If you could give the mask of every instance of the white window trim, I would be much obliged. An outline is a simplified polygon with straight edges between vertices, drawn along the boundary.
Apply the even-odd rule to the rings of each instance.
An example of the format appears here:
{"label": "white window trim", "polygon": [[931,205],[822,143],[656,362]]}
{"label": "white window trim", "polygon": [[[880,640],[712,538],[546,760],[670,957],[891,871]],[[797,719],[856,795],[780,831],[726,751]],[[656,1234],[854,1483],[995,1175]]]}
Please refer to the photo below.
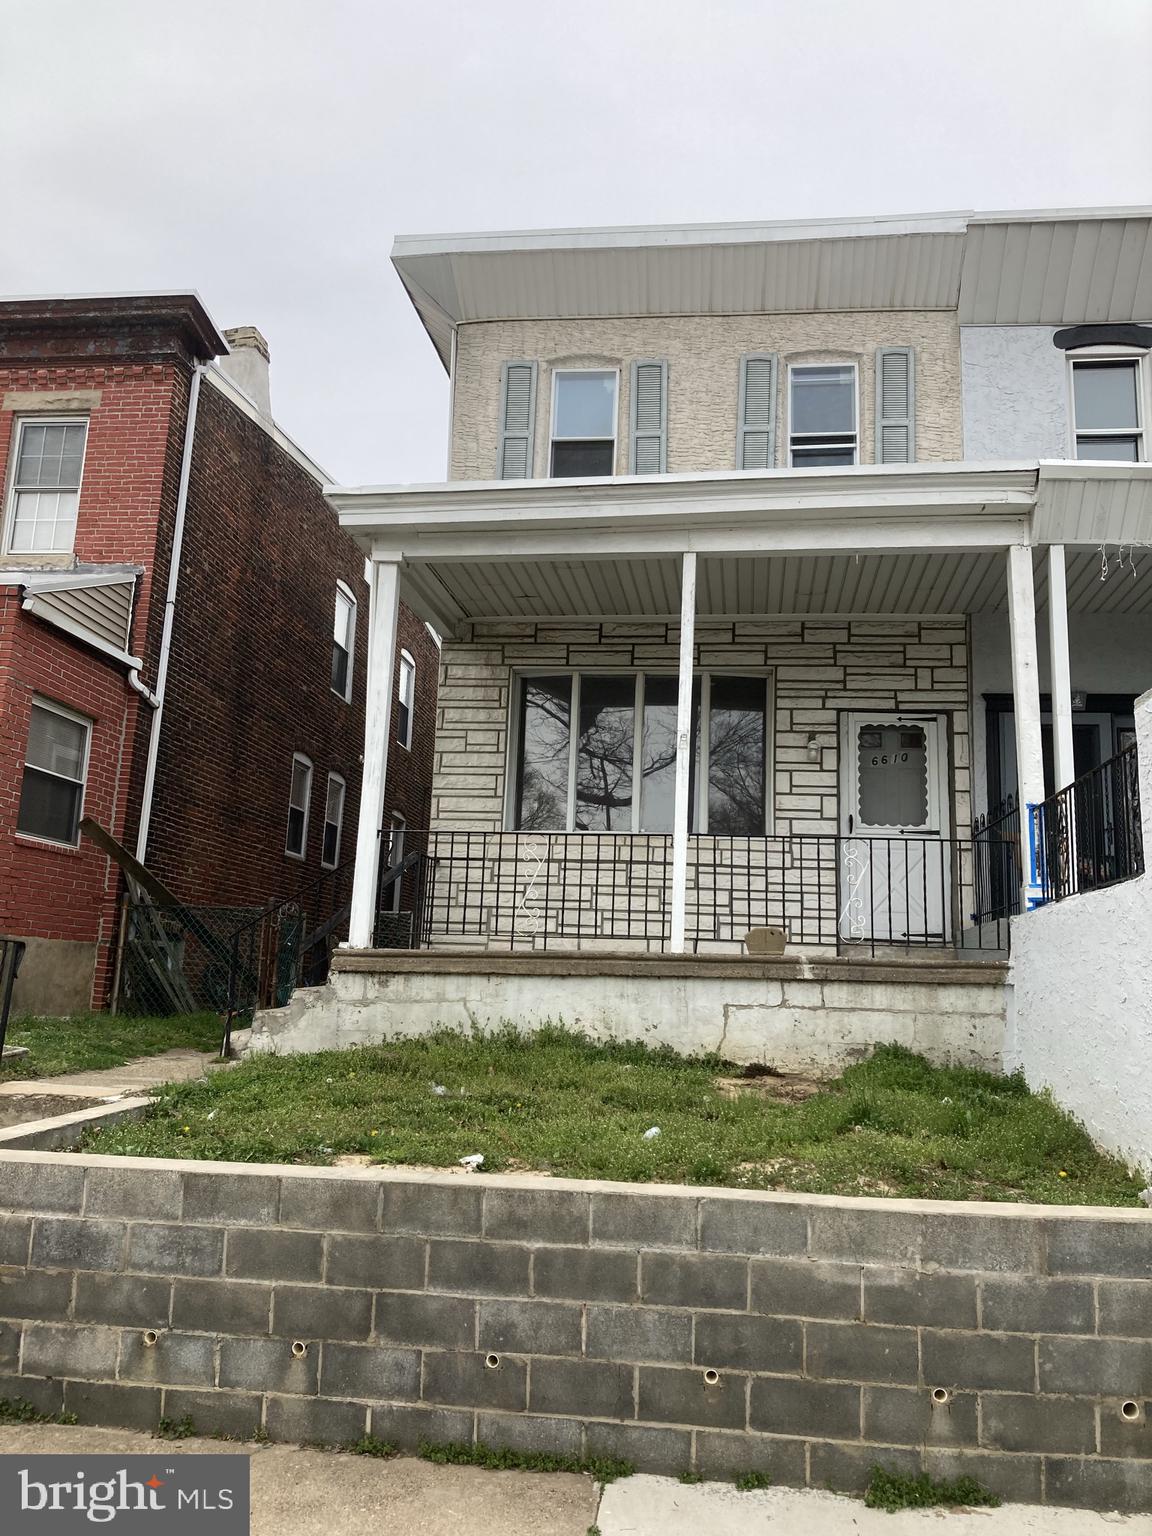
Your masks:
{"label": "white window trim", "polygon": [[[1079,348],[1067,354],[1066,387],[1067,391],[1070,455],[1072,459],[1078,459],[1078,438],[1135,435],[1138,439],[1138,462],[1147,462],[1149,458],[1150,404],[1152,400],[1152,382],[1150,378],[1152,355],[1148,349],[1135,347],[1098,346]],[[1135,429],[1113,428],[1077,429],[1075,410],[1075,367],[1078,362],[1103,363],[1111,362],[1136,363],[1138,425]],[[1110,460],[1101,462],[1126,462]]]}
{"label": "white window trim", "polygon": [[[29,763],[26,756],[22,759],[21,794],[23,787],[23,772],[31,767],[33,772],[44,774],[73,785],[79,783],[81,791],[76,836],[70,840],[51,838],[17,829],[16,836],[21,840],[53,848],[77,848],[81,838],[79,823],[83,820],[94,722],[91,718],[39,695],[33,695],[30,708],[40,708],[78,724],[84,729],[84,743],[81,776],[78,780]],[[29,733],[31,720],[31,709],[29,715]],[[24,748],[27,754],[27,735]]]}
{"label": "white window trim", "polygon": [[[632,793],[632,826],[627,830],[592,830],[581,832],[575,826],[575,764],[578,736],[572,724],[578,720],[581,673],[598,677],[619,676],[636,678],[634,718],[642,723],[634,732],[633,786],[641,781],[640,762],[643,746],[642,716],[643,684],[646,677],[678,677],[675,667],[630,668],[585,666],[579,668],[557,666],[513,669],[505,776],[503,823],[505,830],[527,836],[531,833],[516,826],[519,772],[521,723],[520,691],[522,682],[531,678],[568,676],[573,679],[570,710],[567,818],[565,827],[554,831],[583,836],[672,836],[660,833],[645,833],[637,826],[641,810],[641,794]],[[701,742],[696,784],[697,805],[689,809],[690,826],[694,809],[698,825],[690,836],[707,836],[707,798],[704,793],[708,772],[708,732],[702,724],[710,719],[710,687],[712,676],[763,678],[765,685],[765,775],[764,836],[775,835],[775,669],[717,665],[693,669],[693,680],[700,679]]]}
{"label": "white window trim", "polygon": [[[345,702],[350,703],[353,696],[353,680],[354,676],[356,631],[358,619],[358,605],[357,600],[348,585],[341,580],[337,580],[336,587],[337,593],[346,599],[351,609],[348,636],[348,658],[346,690],[342,693],[330,685],[330,691]],[[334,603],[332,644],[335,645],[335,605]]]}
{"label": "white window trim", "polygon": [[[77,503],[77,529],[79,525],[79,506],[86,466],[86,458],[90,435],[91,418],[88,412],[77,412],[70,414],[23,414],[16,417],[10,439],[9,464],[4,500],[4,516],[3,541],[0,549],[4,555],[40,559],[53,556],[67,558],[75,553],[75,529],[72,547],[68,550],[12,550],[12,540],[14,532],[16,495],[18,491],[16,479],[24,426],[84,425],[85,430],[79,477],[76,489]],[[28,486],[28,492],[36,489]]]}
{"label": "white window trim", "polygon": [[[793,460],[792,403],[793,376],[795,372],[818,368],[851,368],[853,373],[854,438],[852,467],[858,466],[863,462],[861,454],[861,422],[860,367],[857,361],[849,358],[787,363],[785,412],[787,467],[797,467]],[[815,447],[828,440],[816,434],[803,434],[805,442],[801,445]],[[816,469],[829,466],[809,466]]]}
{"label": "white window trim", "polygon": [[405,751],[411,751],[413,736],[415,705],[415,686],[417,671],[415,659],[405,648],[400,651],[400,664],[398,668],[398,685],[397,698],[399,704],[403,702],[404,663],[407,662],[410,669],[411,685],[411,696],[407,705],[407,727],[406,736],[397,731],[396,740]]}
{"label": "white window trim", "polygon": [[[342,840],[342,831],[346,802],[347,783],[342,774],[331,772],[327,776],[325,794],[325,803],[321,847],[321,867],[325,869],[336,869],[339,865]],[[339,819],[334,823],[329,820],[328,813],[329,800],[333,783],[338,783],[341,789]],[[327,829],[331,825],[336,825],[336,837],[335,854],[331,861],[326,860],[324,856]]]}
{"label": "white window trim", "polygon": [[[610,473],[615,474],[619,443],[621,388],[621,369],[615,366],[599,367],[589,365],[584,367],[553,367],[550,374],[550,389],[551,393],[549,427],[548,456],[548,475],[552,478],[553,446],[556,442],[612,442],[612,466]],[[576,375],[583,373],[614,376],[613,437],[559,436],[556,431],[556,416],[558,401],[557,379],[563,376]]]}
{"label": "white window trim", "polygon": [[289,848],[288,841],[291,820],[290,813],[285,833],[285,857],[306,862],[311,799],[314,777],[314,769],[311,760],[304,754],[294,753],[292,757],[292,769],[289,788],[289,813],[294,809],[302,809],[293,805],[292,796],[292,781],[295,776],[295,766],[300,763],[307,769],[307,787],[303,811],[303,825],[301,849],[297,852]]}

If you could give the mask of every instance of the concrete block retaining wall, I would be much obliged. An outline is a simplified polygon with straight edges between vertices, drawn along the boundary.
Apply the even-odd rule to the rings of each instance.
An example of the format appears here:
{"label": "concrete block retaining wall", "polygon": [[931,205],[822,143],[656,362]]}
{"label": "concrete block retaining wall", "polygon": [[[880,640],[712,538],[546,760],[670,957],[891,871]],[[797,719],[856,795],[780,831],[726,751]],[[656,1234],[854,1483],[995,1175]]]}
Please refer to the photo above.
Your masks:
{"label": "concrete block retaining wall", "polygon": [[474,1440],[511,1448],[625,1457],[642,1469],[724,1476],[761,1469],[781,1483],[859,1490],[876,1463],[907,1473],[970,1474],[1015,1500],[1152,1510],[1152,1217],[1147,1212],[866,1200],[538,1179],[247,1166],[9,1151],[0,1161],[0,1394],[96,1423],[147,1427],[189,1414],[199,1431],[341,1444],[367,1433],[401,1444]]}

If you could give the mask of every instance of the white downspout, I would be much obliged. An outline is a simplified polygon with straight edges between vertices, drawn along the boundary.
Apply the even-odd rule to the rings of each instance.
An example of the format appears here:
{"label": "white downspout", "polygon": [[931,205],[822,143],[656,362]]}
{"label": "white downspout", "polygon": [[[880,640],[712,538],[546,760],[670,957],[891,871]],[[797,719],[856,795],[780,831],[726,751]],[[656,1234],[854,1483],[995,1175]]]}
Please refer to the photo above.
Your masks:
{"label": "white downspout", "polygon": [[204,364],[197,364],[193,369],[180,473],[155,691],[151,694],[139,680],[138,674],[129,674],[129,683],[154,709],[149,738],[139,826],[136,847],[136,858],[143,864],[146,858],[159,746],[180,570],[182,549],[198,403]]}

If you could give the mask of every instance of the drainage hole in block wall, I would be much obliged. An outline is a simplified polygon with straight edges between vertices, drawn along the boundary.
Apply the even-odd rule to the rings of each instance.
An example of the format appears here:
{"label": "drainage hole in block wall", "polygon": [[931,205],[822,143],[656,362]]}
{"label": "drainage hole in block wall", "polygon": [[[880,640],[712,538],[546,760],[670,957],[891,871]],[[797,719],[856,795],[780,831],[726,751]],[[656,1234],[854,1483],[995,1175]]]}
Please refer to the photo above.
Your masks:
{"label": "drainage hole in block wall", "polygon": [[486,1355],[485,1364],[488,1369],[498,1369],[501,1364],[501,1357],[495,1353],[490,1353]]}
{"label": "drainage hole in block wall", "polygon": [[143,1344],[147,1347],[152,1347],[158,1342],[159,1334],[158,1330],[149,1329],[143,1332]]}
{"label": "drainage hole in block wall", "polygon": [[715,1369],[706,1369],[703,1374],[704,1385],[711,1386],[718,1384],[720,1379],[719,1374]]}
{"label": "drainage hole in block wall", "polygon": [[939,1387],[934,1389],[931,1395],[933,1404],[937,1406],[942,1406],[947,1404],[950,1400],[951,1394],[946,1388]]}
{"label": "drainage hole in block wall", "polygon": [[307,1343],[298,1340],[293,1342],[291,1346],[291,1353],[293,1357],[299,1359],[303,1358],[307,1355],[308,1347]]}
{"label": "drainage hole in block wall", "polygon": [[1136,1421],[1140,1418],[1141,1412],[1140,1404],[1133,1400],[1128,1400],[1121,1403],[1120,1413],[1122,1418],[1127,1421],[1132,1422]]}

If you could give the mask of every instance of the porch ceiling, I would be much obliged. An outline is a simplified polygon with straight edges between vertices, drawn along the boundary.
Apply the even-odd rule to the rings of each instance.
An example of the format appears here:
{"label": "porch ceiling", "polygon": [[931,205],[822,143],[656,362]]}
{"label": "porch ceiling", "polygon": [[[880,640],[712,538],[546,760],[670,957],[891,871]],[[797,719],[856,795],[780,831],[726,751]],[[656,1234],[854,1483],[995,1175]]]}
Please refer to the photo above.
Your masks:
{"label": "porch ceiling", "polygon": [[[898,553],[826,556],[700,558],[697,576],[697,611],[701,616],[892,615],[997,612],[1007,607],[1004,555],[997,552],[964,554]],[[404,568],[405,594],[415,607],[430,606],[453,620],[601,617],[677,617],[679,612],[680,570],[678,558],[638,560],[501,561],[446,565],[415,561]],[[1072,613],[1152,613],[1152,550],[1125,550],[1111,549],[1107,578],[1101,581],[1102,559],[1098,551],[1067,551],[1068,603]],[[1036,553],[1036,594],[1039,607],[1047,603],[1047,566],[1041,550]]]}

